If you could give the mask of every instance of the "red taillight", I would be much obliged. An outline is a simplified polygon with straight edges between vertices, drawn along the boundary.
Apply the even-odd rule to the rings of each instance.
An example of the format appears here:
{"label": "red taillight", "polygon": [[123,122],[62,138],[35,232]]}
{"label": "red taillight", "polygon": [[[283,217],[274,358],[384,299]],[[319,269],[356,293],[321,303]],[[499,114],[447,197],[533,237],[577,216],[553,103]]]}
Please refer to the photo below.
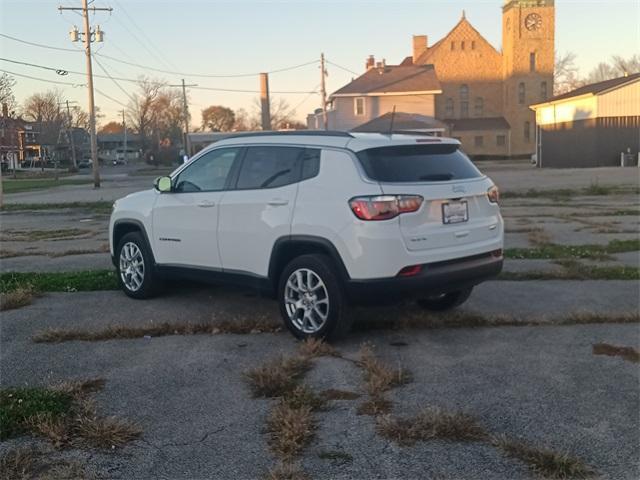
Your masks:
{"label": "red taillight", "polygon": [[398,276],[406,277],[418,275],[422,270],[422,265],[414,265],[412,266],[408,266],[401,269],[397,275]]}
{"label": "red taillight", "polygon": [[499,202],[499,191],[498,187],[494,186],[493,186],[488,189],[487,194],[487,195],[489,202],[496,204]]}
{"label": "red taillight", "polygon": [[492,256],[496,258],[499,258],[503,256],[503,251],[502,249],[498,249],[491,252]]}
{"label": "red taillight", "polygon": [[349,204],[356,217],[362,220],[375,221],[392,219],[402,213],[409,213],[417,211],[423,203],[423,197],[416,195],[383,195],[381,196],[370,196],[356,197],[350,200]]}

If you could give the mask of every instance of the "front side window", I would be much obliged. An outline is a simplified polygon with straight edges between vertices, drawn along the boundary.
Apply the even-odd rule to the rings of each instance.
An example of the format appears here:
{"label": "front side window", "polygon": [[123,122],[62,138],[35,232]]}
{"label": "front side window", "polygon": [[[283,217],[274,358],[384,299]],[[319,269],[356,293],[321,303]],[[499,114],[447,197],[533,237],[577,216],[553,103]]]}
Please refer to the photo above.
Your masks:
{"label": "front side window", "polygon": [[482,175],[464,153],[459,150],[459,144],[432,144],[430,145],[411,145],[373,148],[359,152],[357,156],[365,172],[370,179],[381,182],[390,182],[409,183],[447,181],[482,177]]}
{"label": "front side window", "polygon": [[365,115],[365,99],[362,97],[358,97],[354,99],[354,111],[356,116],[361,116]]}
{"label": "front side window", "polygon": [[232,167],[240,151],[240,148],[221,148],[206,153],[183,170],[177,177],[174,183],[174,191],[182,193],[208,191],[219,191],[225,189],[228,177]]}
{"label": "front side window", "polygon": [[258,189],[279,187],[296,182],[299,177],[298,160],[306,150],[304,148],[292,147],[260,146],[248,148],[239,173],[237,184],[237,189]]}

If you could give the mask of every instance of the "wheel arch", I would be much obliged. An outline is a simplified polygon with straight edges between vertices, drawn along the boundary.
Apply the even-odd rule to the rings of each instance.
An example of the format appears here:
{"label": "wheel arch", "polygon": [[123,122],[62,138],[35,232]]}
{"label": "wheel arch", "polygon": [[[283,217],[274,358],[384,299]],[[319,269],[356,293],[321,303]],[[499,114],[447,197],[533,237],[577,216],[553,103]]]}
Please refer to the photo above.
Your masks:
{"label": "wheel arch", "polygon": [[334,263],[338,271],[339,276],[342,281],[346,281],[350,278],[345,265],[337,249],[332,242],[325,238],[321,237],[306,235],[292,235],[279,238],[274,244],[269,263],[268,276],[272,284],[276,287],[280,276],[286,265],[293,259],[301,255],[310,254],[324,254],[330,257]]}
{"label": "wheel arch", "polygon": [[145,226],[141,221],[134,219],[121,219],[114,222],[112,237],[112,244],[114,247],[114,256],[111,258],[115,266],[116,259],[115,257],[118,244],[123,237],[123,236],[129,233],[136,232],[141,233],[146,243],[155,265],[155,259]]}

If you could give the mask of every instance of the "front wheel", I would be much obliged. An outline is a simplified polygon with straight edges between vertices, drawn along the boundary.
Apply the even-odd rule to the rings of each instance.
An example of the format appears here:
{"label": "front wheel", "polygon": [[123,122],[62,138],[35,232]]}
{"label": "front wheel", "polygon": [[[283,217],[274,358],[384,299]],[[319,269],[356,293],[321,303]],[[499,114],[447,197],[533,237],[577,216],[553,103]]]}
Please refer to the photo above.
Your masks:
{"label": "front wheel", "polygon": [[328,338],[335,339],[347,333],[350,326],[350,319],[347,311],[348,305],[336,270],[332,261],[328,256],[319,254],[309,254],[295,258],[287,265],[280,276],[278,292],[278,298],[281,314],[285,324],[291,333],[299,339],[312,338]]}
{"label": "front wheel", "polygon": [[427,297],[418,300],[418,305],[425,309],[435,311],[444,311],[452,309],[463,304],[469,297],[472,291],[472,287],[466,289],[455,291]]}
{"label": "front wheel", "polygon": [[153,270],[153,258],[147,243],[142,235],[138,232],[132,232],[123,236],[119,243],[116,251],[117,259],[117,275],[120,286],[127,296],[138,299],[149,298],[153,296],[157,293],[159,282],[156,274]]}

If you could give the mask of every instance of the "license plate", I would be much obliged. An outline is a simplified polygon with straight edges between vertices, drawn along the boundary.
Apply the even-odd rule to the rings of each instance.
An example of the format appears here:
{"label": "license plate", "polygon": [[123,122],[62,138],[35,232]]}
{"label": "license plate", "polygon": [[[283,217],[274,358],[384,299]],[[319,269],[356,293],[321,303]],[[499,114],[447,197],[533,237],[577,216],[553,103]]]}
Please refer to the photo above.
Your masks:
{"label": "license plate", "polygon": [[460,223],[468,221],[468,201],[457,201],[455,202],[442,203],[442,208],[443,224],[453,224]]}

